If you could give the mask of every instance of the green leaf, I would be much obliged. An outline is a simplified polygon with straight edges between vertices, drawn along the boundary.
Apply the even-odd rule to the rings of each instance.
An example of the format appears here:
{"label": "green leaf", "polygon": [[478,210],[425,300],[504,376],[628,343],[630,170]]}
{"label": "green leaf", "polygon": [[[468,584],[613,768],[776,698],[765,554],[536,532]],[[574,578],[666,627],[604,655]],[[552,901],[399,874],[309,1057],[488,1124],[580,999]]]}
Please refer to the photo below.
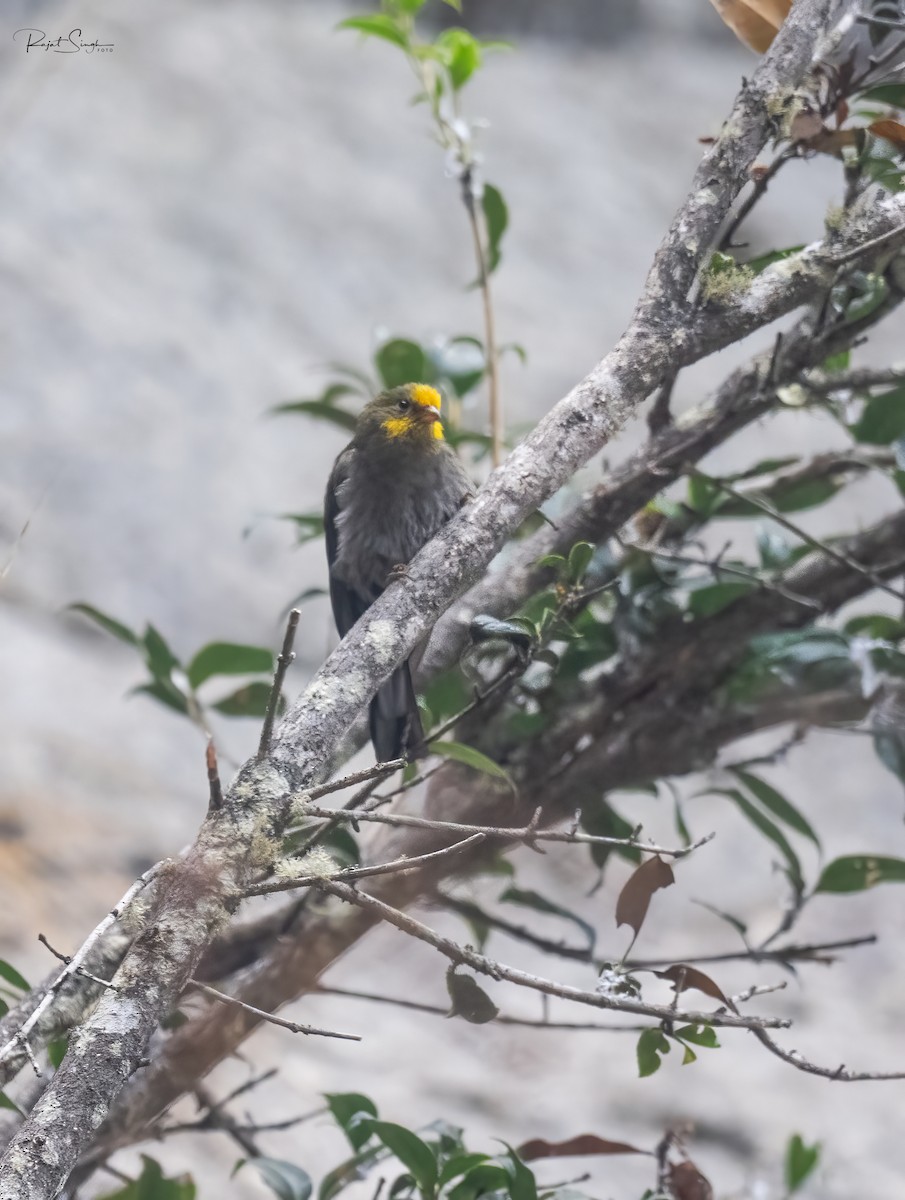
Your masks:
{"label": "green leaf", "polygon": [[481,201],[486,224],[488,242],[487,247],[487,273],[492,274],[499,264],[501,256],[500,244],[508,224],[508,208],[500,191],[492,185],[485,183]]}
{"label": "green leaf", "polygon": [[312,1192],[312,1181],[309,1175],[299,1167],[286,1161],[265,1157],[256,1157],[245,1161],[242,1166],[250,1165],[258,1171],[263,1181],[280,1200],[308,1200]]}
{"label": "green leaf", "polygon": [[480,43],[465,29],[454,27],[446,30],[437,37],[435,44],[448,71],[453,89],[457,91],[464,85],[481,65],[482,57]]}
{"label": "green leaf", "polygon": [[854,855],[837,858],[825,867],[815,889],[816,893],[826,893],[841,894],[867,890],[879,884],[892,882],[905,883],[905,860],[873,855]]}
{"label": "green leaf", "polygon": [[640,1077],[646,1077],[652,1075],[660,1068],[663,1055],[669,1052],[670,1048],[669,1041],[659,1028],[651,1028],[643,1031],[640,1036],[637,1044],[636,1051]]}
{"label": "green leaf", "polygon": [[349,29],[357,31],[367,37],[376,37],[392,43],[404,49],[408,49],[409,42],[405,33],[396,21],[390,16],[386,14],[375,14],[366,16],[348,18],[338,23],[336,29]]}
{"label": "green leaf", "polygon": [[877,613],[860,615],[852,618],[845,623],[844,629],[846,634],[855,635],[863,635],[873,639],[897,643],[905,637],[905,620],[884,614]]}
{"label": "green leaf", "polygon": [[782,831],[737,789],[716,790],[714,794],[721,795],[733,801],[750,822],[770,841],[780,850],[786,862],[790,880],[797,893],[803,891],[804,881],[799,860]]}
{"label": "green leaf", "polygon": [[10,964],[4,960],[0,959],[0,977],[13,987],[27,993],[30,989],[30,985],[24,977]]}
{"label": "green leaf", "polygon": [[583,933],[587,939],[589,951],[593,952],[596,941],[597,933],[593,926],[573,912],[549,900],[538,892],[533,890],[509,887],[499,897],[500,902],[513,903],[548,915],[560,917],[576,925]]}
{"label": "green leaf", "polygon": [[0,1110],[7,1109],[15,1112],[21,1116],[25,1115],[19,1107],[0,1089]]}
{"label": "green leaf", "polygon": [[50,1062],[54,1069],[59,1069],[68,1048],[68,1036],[61,1036],[50,1041],[47,1046],[48,1055]]}
{"label": "green leaf", "polygon": [[472,976],[457,973],[455,963],[447,970],[446,977],[447,987],[451,1002],[450,1017],[460,1016],[470,1023],[481,1025],[493,1021],[500,1012],[489,996],[478,984]]}
{"label": "green leaf", "polygon": [[878,733],[874,735],[874,747],[877,754],[883,764],[905,784],[905,736],[897,731]]}
{"label": "green leaf", "polygon": [[[222,715],[234,717],[261,718],[265,716],[272,688],[271,684],[261,681],[245,685],[229,695],[213,703],[211,707]],[[277,714],[284,712],[286,707],[285,700],[281,697],[277,707]]]}
{"label": "green leaf", "polygon": [[462,1181],[449,1191],[447,1200],[475,1200],[479,1197],[488,1197],[492,1193],[499,1193],[503,1196],[508,1196],[511,1183],[511,1175],[506,1169],[490,1162],[486,1162],[477,1165],[466,1173]]}
{"label": "green leaf", "polygon": [[174,669],[181,668],[181,664],[164,639],[154,626],[147,624],[142,640],[144,647],[147,664],[155,680],[168,681]]}
{"label": "green leaf", "polygon": [[137,634],[120,622],[110,617],[91,605],[84,603],[76,603],[68,606],[66,611],[80,614],[91,620],[119,640],[136,647],[141,643]]}
{"label": "green leaf", "polygon": [[882,445],[888,445],[905,435],[905,384],[895,389],[870,397],[865,405],[859,421],[850,429],[857,442]]}
{"label": "green leaf", "polygon": [[711,1026],[701,1025],[688,1025],[675,1030],[673,1035],[683,1041],[687,1041],[706,1048],[719,1048],[719,1044],[715,1030]]}
{"label": "green leaf", "polygon": [[[581,829],[592,836],[625,839],[632,835],[634,826],[622,817],[604,797],[594,802],[586,802],[581,808]],[[637,865],[641,860],[641,851],[634,847],[614,847],[597,844],[590,844],[589,849],[592,860],[597,867],[602,870],[611,854],[615,853]]]}
{"label": "green leaf", "polygon": [[508,1190],[511,1200],[537,1200],[537,1189],[536,1182],[533,1172],[522,1161],[515,1150],[507,1144],[511,1182]]}
{"label": "green leaf", "polygon": [[213,676],[272,673],[274,669],[274,657],[269,649],[254,646],[221,642],[213,642],[203,647],[194,657],[188,665],[187,674],[192,687],[196,688]]}
{"label": "green leaf", "polygon": [[712,616],[726,608],[737,599],[749,593],[757,586],[753,583],[743,582],[728,582],[711,584],[695,590],[689,595],[688,609],[697,619]]}
{"label": "green leaf", "polygon": [[363,1094],[351,1092],[349,1093],[328,1093],[324,1096],[331,1113],[351,1144],[353,1150],[358,1151],[371,1136],[372,1132],[368,1118],[376,1118],[378,1114],[377,1108],[372,1100]]}
{"label": "green leaf", "polygon": [[433,1194],[437,1181],[437,1163],[429,1146],[413,1132],[403,1126],[394,1123],[376,1120],[367,1122],[371,1130],[383,1144],[407,1169],[415,1179],[425,1198]]}
{"label": "green leaf", "polygon": [[820,1143],[816,1143],[812,1146],[807,1146],[799,1135],[795,1134],[791,1137],[787,1146],[784,1167],[785,1183],[790,1195],[799,1189],[815,1169],[819,1161],[821,1149]]}
{"label": "green leaf", "polygon": [[742,769],[735,769],[733,773],[761,804],[780,820],[807,838],[819,849],[820,841],[813,828],[801,813],[773,787],[761,778]]}
{"label": "green leaf", "polygon": [[574,585],[578,585],[582,580],[593,557],[594,548],[589,542],[578,542],[572,547],[568,559],[568,570],[569,582]]}
{"label": "green leaf", "polygon": [[438,1186],[442,1187],[461,1175],[465,1175],[475,1167],[488,1161],[490,1155],[479,1153],[462,1153],[448,1159],[441,1168],[438,1179]]}
{"label": "green leaf", "polygon": [[406,339],[397,338],[385,342],[375,353],[375,364],[384,386],[390,388],[413,382],[435,383],[435,370],[432,362],[421,346],[416,342]]}
{"label": "green leaf", "polygon": [[106,1193],[102,1200],[195,1200],[196,1188],[191,1178],[185,1175],[172,1179],[164,1177],[160,1164],[146,1155],[142,1155],[142,1170],[140,1178],[113,1193]]}
{"label": "green leaf", "polygon": [[878,101],[900,108],[905,108],[905,84],[883,84],[871,88],[862,94],[862,99]]}
{"label": "green leaf", "polygon": [[463,744],[451,741],[436,741],[430,743],[428,747],[430,751],[443,757],[458,762],[503,781],[515,792],[515,786],[507,772],[490,758],[474,748]]}
{"label": "green leaf", "polygon": [[[306,415],[316,419],[331,423],[347,431],[354,431],[357,424],[357,415],[328,402],[315,399],[289,402],[275,406],[269,410],[272,415],[299,414]],[[349,388],[344,389],[351,393],[355,389]]]}
{"label": "green leaf", "polygon": [[801,252],[806,247],[802,244],[783,249],[770,251],[748,261],[745,265],[757,275],[774,263],[791,257]]}
{"label": "green leaf", "polygon": [[170,680],[156,680],[151,683],[137,686],[131,690],[130,695],[142,694],[149,695],[165,706],[183,715],[187,715],[189,711],[187,697]]}
{"label": "green leaf", "polygon": [[279,519],[293,523],[296,527],[297,545],[301,545],[324,535],[324,519],[322,513],[312,512],[314,513],[285,513],[279,514]]}

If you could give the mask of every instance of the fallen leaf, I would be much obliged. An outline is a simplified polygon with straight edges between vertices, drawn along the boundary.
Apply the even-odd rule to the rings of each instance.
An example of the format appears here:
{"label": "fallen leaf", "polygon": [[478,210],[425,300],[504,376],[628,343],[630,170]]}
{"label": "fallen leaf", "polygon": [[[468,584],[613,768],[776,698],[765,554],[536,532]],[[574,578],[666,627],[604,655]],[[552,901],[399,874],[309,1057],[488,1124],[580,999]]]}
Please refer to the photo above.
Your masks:
{"label": "fallen leaf", "polygon": [[676,1200],[713,1200],[714,1195],[712,1187],[706,1178],[689,1159],[678,1164],[671,1165],[669,1179],[671,1189]]}
{"label": "fallen leaf", "polygon": [[702,971],[687,964],[676,964],[664,970],[652,972],[658,977],[671,981],[677,994],[689,990],[697,990],[704,994],[720,1001],[733,1011],[737,1011],[736,1007],[715,982]]}
{"label": "fallen leaf", "polygon": [[658,890],[672,885],[675,881],[672,867],[658,856],[653,856],[634,871],[624,886],[617,900],[615,915],[617,928],[625,924],[631,926],[636,939],[645,919],[652,896]]}
{"label": "fallen leaf", "polygon": [[651,1153],[635,1147],[627,1143],[607,1140],[592,1134],[583,1134],[562,1142],[552,1143],[541,1138],[531,1139],[518,1148],[517,1153],[522,1160],[527,1162],[543,1158],[590,1155],[645,1154]]}

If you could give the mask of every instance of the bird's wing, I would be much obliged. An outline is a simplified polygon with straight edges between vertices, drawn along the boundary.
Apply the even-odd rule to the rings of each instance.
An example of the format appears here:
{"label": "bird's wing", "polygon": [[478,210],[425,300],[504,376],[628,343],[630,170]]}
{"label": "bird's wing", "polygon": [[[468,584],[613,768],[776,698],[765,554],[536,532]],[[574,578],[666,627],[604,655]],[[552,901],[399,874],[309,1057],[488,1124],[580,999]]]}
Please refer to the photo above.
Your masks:
{"label": "bird's wing", "polygon": [[337,459],[331,472],[326,489],[324,509],[324,524],[329,575],[330,596],[335,623],[341,638],[347,633],[366,609],[369,601],[335,575],[334,566],[338,555],[339,533],[337,522],[340,511],[338,491],[348,478],[355,451],[349,446]]}

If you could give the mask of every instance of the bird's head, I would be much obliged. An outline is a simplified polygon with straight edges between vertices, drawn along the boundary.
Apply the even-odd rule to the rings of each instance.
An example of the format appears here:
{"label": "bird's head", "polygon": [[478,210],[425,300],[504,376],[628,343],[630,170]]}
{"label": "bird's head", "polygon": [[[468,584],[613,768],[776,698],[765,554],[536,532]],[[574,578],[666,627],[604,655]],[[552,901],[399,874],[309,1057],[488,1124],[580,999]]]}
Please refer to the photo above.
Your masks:
{"label": "bird's head", "polygon": [[439,392],[428,384],[410,383],[382,392],[364,408],[359,419],[359,431],[365,433],[380,432],[385,439],[407,443],[442,441],[444,436],[440,417],[441,397]]}

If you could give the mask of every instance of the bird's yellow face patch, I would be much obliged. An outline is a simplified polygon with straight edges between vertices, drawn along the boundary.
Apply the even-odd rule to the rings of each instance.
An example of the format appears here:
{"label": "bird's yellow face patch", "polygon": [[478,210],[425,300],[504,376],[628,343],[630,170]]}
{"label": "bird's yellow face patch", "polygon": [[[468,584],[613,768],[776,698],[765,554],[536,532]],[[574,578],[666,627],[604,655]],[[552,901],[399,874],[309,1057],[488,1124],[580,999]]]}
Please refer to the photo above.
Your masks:
{"label": "bird's yellow face patch", "polygon": [[429,415],[425,410],[432,409],[439,413],[442,402],[441,394],[433,387],[423,384],[414,384],[409,388],[408,397],[410,405],[409,409],[397,416],[389,416],[382,423],[382,428],[390,438],[395,438],[420,432],[438,440],[443,440],[444,436],[441,422],[437,420],[429,421]]}

